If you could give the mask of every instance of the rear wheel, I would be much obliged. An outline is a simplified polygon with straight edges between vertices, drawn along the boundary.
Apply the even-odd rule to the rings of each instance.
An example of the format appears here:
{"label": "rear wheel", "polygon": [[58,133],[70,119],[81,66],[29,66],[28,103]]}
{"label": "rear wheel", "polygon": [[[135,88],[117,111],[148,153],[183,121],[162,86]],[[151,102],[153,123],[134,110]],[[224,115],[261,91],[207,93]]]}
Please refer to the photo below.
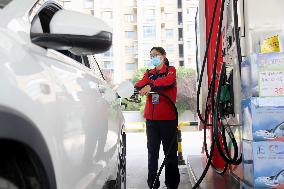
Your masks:
{"label": "rear wheel", "polygon": [[120,150],[119,157],[118,170],[116,182],[116,189],[126,189],[126,134],[124,133],[122,133],[122,139],[120,143]]}
{"label": "rear wheel", "polygon": [[48,185],[45,182],[45,175],[43,170],[33,152],[23,145],[12,142],[5,141],[1,141],[0,144],[1,153],[0,160],[0,188],[7,189],[47,189]]}

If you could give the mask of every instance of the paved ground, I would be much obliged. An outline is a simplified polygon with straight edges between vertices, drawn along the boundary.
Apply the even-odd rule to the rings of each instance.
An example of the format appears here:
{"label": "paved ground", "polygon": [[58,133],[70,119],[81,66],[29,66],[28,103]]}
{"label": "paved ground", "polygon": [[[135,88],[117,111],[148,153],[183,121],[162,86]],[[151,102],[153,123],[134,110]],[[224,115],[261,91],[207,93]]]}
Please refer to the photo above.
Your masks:
{"label": "paved ground", "polygon": [[[146,138],[145,133],[142,132],[138,133],[127,133],[127,189],[147,189],[147,182],[146,184],[147,176],[147,157]],[[201,149],[203,137],[201,132],[182,132],[183,143],[182,141],[184,158],[186,161],[187,155],[201,155]],[[186,166],[181,166],[180,169],[181,177],[181,181],[179,189],[187,189],[191,188],[187,171]],[[161,184],[160,188],[164,188],[164,171],[163,171],[160,178]],[[160,165],[164,156],[162,150],[160,152]]]}

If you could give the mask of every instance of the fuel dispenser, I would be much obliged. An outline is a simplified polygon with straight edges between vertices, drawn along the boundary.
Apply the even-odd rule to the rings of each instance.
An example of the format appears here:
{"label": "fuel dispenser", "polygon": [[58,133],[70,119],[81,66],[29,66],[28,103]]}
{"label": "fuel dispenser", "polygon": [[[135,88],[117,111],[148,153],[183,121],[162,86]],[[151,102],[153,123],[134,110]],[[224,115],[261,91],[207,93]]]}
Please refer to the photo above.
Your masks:
{"label": "fuel dispenser", "polygon": [[[211,135],[211,145],[210,149],[215,151],[211,152],[208,148],[206,142],[204,142],[205,150],[208,164],[205,168],[205,173],[210,164],[219,174],[223,174],[229,166],[230,173],[241,180],[247,180],[245,181],[254,186],[253,179],[244,178],[244,176],[253,176],[246,173],[256,170],[253,166],[247,169],[247,161],[240,165],[241,159],[246,160],[248,154],[256,151],[254,141],[243,141],[243,134],[247,134],[247,125],[243,125],[248,117],[243,118],[244,110],[244,102],[245,98],[242,84],[245,80],[253,80],[243,67],[243,61],[252,56],[263,56],[257,54],[266,53],[279,52],[283,51],[283,45],[284,13],[281,7],[284,7],[284,2],[280,0],[264,1],[266,0],[221,0],[217,1],[200,1],[200,8],[204,8],[206,27],[206,39],[202,42],[207,45],[203,50],[203,62],[199,69],[201,73],[199,78],[198,93],[201,97],[198,98],[198,105],[202,104],[206,104],[206,108],[198,107],[198,114],[202,125],[205,125],[205,130],[204,139],[206,136],[206,130],[209,128]],[[250,67],[250,74],[258,78],[252,82],[259,82],[259,74],[277,75],[278,80],[277,87],[275,81],[271,86],[263,85],[262,91],[266,86],[266,93],[273,89],[275,92],[274,97],[283,95],[284,82],[282,82],[282,68],[272,72],[269,70],[252,70]],[[281,140],[280,131],[283,126],[281,121],[278,121],[275,127],[258,131],[258,135],[265,135],[276,140]],[[275,59],[267,57],[258,59],[272,64],[273,60],[281,64],[281,54],[277,54]],[[208,86],[200,84],[207,78],[203,74],[207,71]],[[265,103],[271,107],[273,103],[266,99]],[[278,132],[278,139],[274,139],[276,129]],[[258,65],[260,62],[249,62],[253,65]],[[208,88],[208,94],[204,94],[204,88]],[[278,149],[282,148],[280,144],[270,144],[276,145]],[[242,157],[242,151],[245,157],[237,159],[235,157]],[[276,106],[282,105],[273,101]],[[249,146],[242,149],[243,145]],[[266,76],[270,79],[274,76]],[[196,184],[201,183],[199,179]],[[254,158],[249,158],[250,162]],[[262,98],[265,96],[257,96]],[[247,145],[247,142],[252,144]]]}
{"label": "fuel dispenser", "polygon": [[[210,1],[200,0],[199,14],[205,14],[205,19],[200,15],[200,22],[204,21],[206,37],[200,39],[201,46],[202,64],[197,68],[200,72],[197,94],[198,115],[204,132],[204,150],[207,161],[205,168],[200,177],[195,182],[193,188],[197,188],[205,177],[210,166],[219,174],[224,174],[227,170],[240,180],[244,180],[243,185],[274,187],[284,186],[283,165],[276,164],[275,172],[271,172],[269,176],[260,172],[259,167],[263,163],[260,158],[269,158],[264,163],[269,165],[275,163],[270,158],[278,159],[284,158],[283,121],[280,117],[284,118],[284,54],[280,52],[284,50],[284,20],[284,0],[220,0]],[[272,119],[277,114],[279,118],[271,122],[278,122],[272,127],[267,129],[268,122],[262,128],[254,132],[256,119],[262,119],[262,115],[271,115]],[[251,133],[251,138],[246,138],[249,132],[264,137],[264,141],[256,141]],[[270,65],[280,63],[280,68],[261,66],[266,63]],[[279,79],[271,85],[267,85],[267,79]],[[211,142],[206,140],[209,131]],[[263,55],[260,53],[274,53],[275,54]],[[259,183],[266,183],[266,185],[256,185]],[[265,108],[258,111],[260,106]],[[157,176],[158,178],[164,162]],[[267,93],[260,93],[260,90],[264,91]],[[257,93],[251,93],[254,89]],[[264,154],[270,153],[269,157]],[[246,96],[248,90],[250,95]],[[253,117],[254,113],[258,116]]]}

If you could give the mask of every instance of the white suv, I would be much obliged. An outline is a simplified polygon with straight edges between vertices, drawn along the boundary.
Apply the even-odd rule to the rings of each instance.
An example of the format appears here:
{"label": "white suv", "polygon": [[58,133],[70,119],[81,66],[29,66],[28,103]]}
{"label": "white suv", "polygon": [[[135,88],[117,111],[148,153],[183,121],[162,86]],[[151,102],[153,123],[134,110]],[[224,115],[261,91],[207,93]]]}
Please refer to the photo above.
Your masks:
{"label": "white suv", "polygon": [[111,47],[112,35],[106,24],[92,16],[65,10],[56,1],[44,0],[0,0],[0,138],[0,188],[40,189],[103,188],[126,188],[125,181],[125,144],[124,121],[116,93],[95,72],[93,63],[87,55],[106,51]]}

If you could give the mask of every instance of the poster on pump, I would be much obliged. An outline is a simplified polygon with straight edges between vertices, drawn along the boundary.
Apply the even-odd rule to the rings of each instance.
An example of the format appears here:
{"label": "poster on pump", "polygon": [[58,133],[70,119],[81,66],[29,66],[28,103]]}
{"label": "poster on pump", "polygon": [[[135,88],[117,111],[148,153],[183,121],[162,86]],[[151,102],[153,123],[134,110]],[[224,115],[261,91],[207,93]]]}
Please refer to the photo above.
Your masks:
{"label": "poster on pump", "polygon": [[242,94],[242,99],[246,99],[252,97],[284,97],[284,53],[266,53],[262,54],[253,54],[249,56],[242,62],[241,67],[241,78]]}
{"label": "poster on pump", "polygon": [[242,114],[243,130],[242,135],[243,139],[247,140],[260,141],[284,141],[284,97],[278,98],[257,98],[253,97],[242,101]]}
{"label": "poster on pump", "polygon": [[251,141],[243,140],[243,160],[244,180],[252,186],[258,188],[273,188],[277,189],[284,188],[284,142],[272,142],[268,141],[256,142]]}

